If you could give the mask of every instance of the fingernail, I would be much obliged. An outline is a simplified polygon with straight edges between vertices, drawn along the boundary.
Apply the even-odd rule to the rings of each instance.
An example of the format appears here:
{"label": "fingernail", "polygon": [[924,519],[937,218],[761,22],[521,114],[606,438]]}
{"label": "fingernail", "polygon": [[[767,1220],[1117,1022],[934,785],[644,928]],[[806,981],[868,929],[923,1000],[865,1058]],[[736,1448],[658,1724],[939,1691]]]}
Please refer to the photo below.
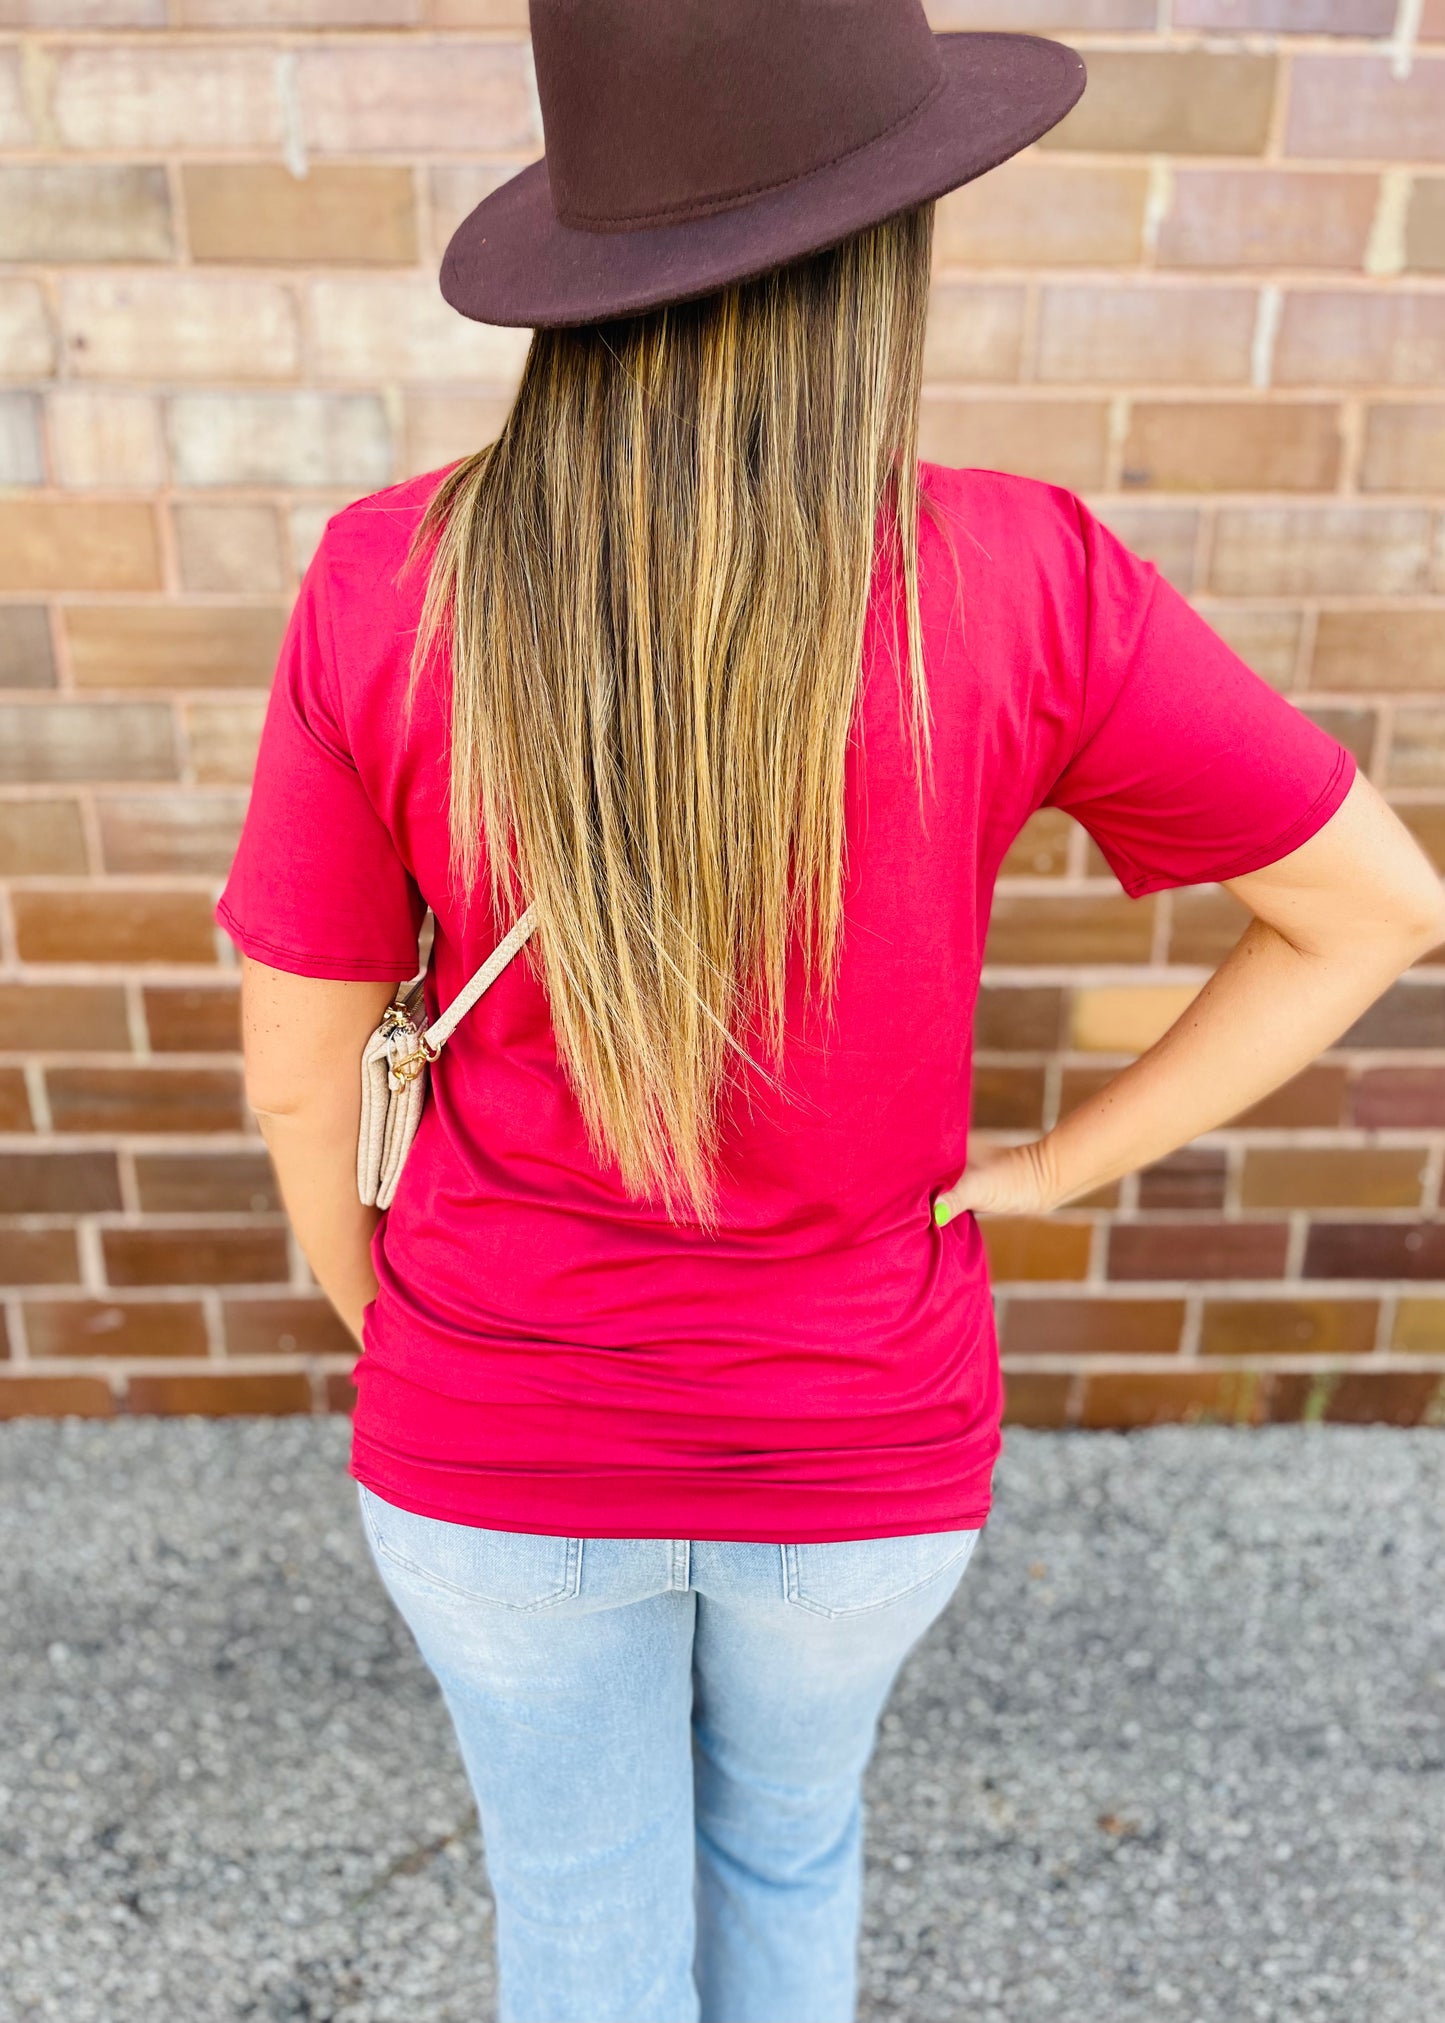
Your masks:
{"label": "fingernail", "polygon": [[933,1204],[933,1217],[935,1224],[941,1227],[945,1225],[951,1220],[953,1210],[940,1198]]}

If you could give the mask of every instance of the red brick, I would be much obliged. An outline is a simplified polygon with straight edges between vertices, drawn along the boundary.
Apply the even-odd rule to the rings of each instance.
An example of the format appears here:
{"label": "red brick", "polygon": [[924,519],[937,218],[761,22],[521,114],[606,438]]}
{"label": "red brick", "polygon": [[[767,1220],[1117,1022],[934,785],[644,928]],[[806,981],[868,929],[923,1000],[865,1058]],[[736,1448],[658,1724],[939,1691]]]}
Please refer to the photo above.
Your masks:
{"label": "red brick", "polygon": [[1280,318],[1273,359],[1273,378],[1278,385],[1437,387],[1445,375],[1445,294],[1398,290],[1317,290],[1300,288],[1288,292]]}
{"label": "red brick", "polygon": [[141,381],[294,380],[302,360],[295,293],[289,286],[274,280],[196,268],[175,267],[123,275],[71,273],[61,286],[61,308],[67,365],[74,375],[92,379]]}
{"label": "red brick", "polygon": [[974,1128],[1001,1130],[1042,1130],[1044,1122],[1045,1075],[1042,1066],[975,1065],[972,1070],[971,1117]]}
{"label": "red brick", "polygon": [[1148,174],[1142,166],[1116,164],[1087,166],[1026,154],[1003,164],[989,175],[942,198],[936,217],[934,251],[938,265],[1132,265],[1139,259]]}
{"label": "red brick", "polygon": [[97,805],[105,870],[122,874],[225,875],[236,851],[245,810],[245,796],[227,792],[170,792],[162,796],[99,797]]}
{"label": "red brick", "polygon": [[21,982],[0,983],[0,1033],[34,1035],[36,1047],[48,1054],[69,1052],[130,1051],[130,1039],[124,991],[120,986],[57,985]]}
{"label": "red brick", "polygon": [[1058,987],[1030,985],[1012,986],[985,985],[981,988],[976,1001],[973,1024],[974,1047],[979,1051],[1024,1052],[1049,1052],[1062,1043],[1064,995]]}
{"label": "red brick", "polygon": [[1445,801],[1431,803],[1427,802],[1405,803],[1398,806],[1395,811],[1437,870],[1445,874]]}
{"label": "red brick", "polygon": [[74,679],[79,687],[108,689],[157,688],[184,689],[270,687],[287,613],[275,605],[200,605],[69,606],[65,612],[65,624]]}
{"label": "red brick", "polygon": [[256,1415],[273,1416],[308,1412],[313,1408],[309,1380],[300,1373],[147,1375],[130,1377],[123,1409],[132,1414],[197,1415],[210,1416]]}
{"label": "red brick", "polygon": [[[198,392],[177,394],[167,402],[167,431],[177,482],[189,486],[254,485],[311,488],[334,486],[356,491],[379,488],[392,473],[386,409],[376,394],[332,394],[310,389],[296,392]],[[196,569],[196,526],[181,548],[182,570]],[[299,568],[308,558],[295,544],[296,512],[292,509],[293,555]],[[254,578],[233,588],[261,587]],[[255,546],[256,529],[248,537]]]}
{"label": "red brick", "polygon": [[12,894],[18,947],[22,960],[39,963],[140,963],[213,964],[216,959],[210,900],[205,893],[97,889],[90,891],[28,889]]}
{"label": "red brick", "polygon": [[1263,1375],[1265,1418],[1268,1423],[1295,1422],[1320,1417],[1333,1380],[1332,1376],[1324,1371],[1302,1372],[1276,1372]]}
{"label": "red brick", "polygon": [[993,1283],[1012,1281],[1081,1280],[1088,1274],[1091,1229],[1086,1223],[1069,1223],[1054,1218],[990,1217],[983,1219],[981,1229]]}
{"label": "red brick", "polygon": [[120,1067],[62,1067],[49,1069],[47,1081],[51,1112],[56,1132],[189,1133],[240,1130],[246,1122],[239,1069],[136,1065]]}
{"label": "red brick", "polygon": [[[294,175],[282,163],[191,163],[181,169],[192,258],[201,261],[271,263],[413,264],[418,256],[413,178],[403,165],[313,165],[305,176]],[[221,26],[235,26],[236,0],[223,0]]]}
{"label": "red brick", "polygon": [[228,1351],[234,1356],[311,1355],[360,1354],[356,1343],[329,1303],[320,1297],[287,1299],[228,1299],[222,1303]]}
{"label": "red brick", "polygon": [[[175,252],[164,168],[154,164],[66,164],[50,163],[7,166],[0,174],[0,259],[54,266],[71,262],[169,260]],[[24,21],[28,10],[31,27],[61,26],[53,11],[32,0],[29,8],[17,10],[12,2],[6,22]],[[80,25],[78,6],[63,25]],[[107,27],[122,25],[112,12]]]}
{"label": "red brick", "polygon": [[1437,1372],[1353,1371],[1341,1373],[1331,1388],[1323,1418],[1332,1423],[1418,1425],[1439,1397],[1445,1379]]}
{"label": "red brick", "polygon": [[1092,151],[1197,154],[1258,155],[1266,145],[1277,70],[1273,56],[1199,49],[1173,50],[1091,48],[1088,53],[1088,89],[1070,113],[1042,139],[1042,147]]}
{"label": "red brick", "polygon": [[1363,491],[1431,491],[1437,487],[1441,470],[1445,467],[1445,402],[1393,401],[1369,405],[1366,411],[1364,439],[1358,483]]}
{"label": "red brick", "polygon": [[44,605],[0,605],[0,688],[46,689],[55,687],[55,673],[48,615]]}
{"label": "red brick", "polygon": [[1303,158],[1445,161],[1445,58],[1417,52],[1405,76],[1395,76],[1389,57],[1350,53],[1301,53],[1292,59],[1285,152]]}
{"label": "red brick", "polygon": [[1240,1198],[1245,1207],[1354,1206],[1363,1208],[1420,1207],[1427,1164],[1426,1147],[1324,1147],[1318,1146],[1250,1147],[1245,1155]]}
{"label": "red brick", "polygon": [[75,799],[0,801],[0,878],[83,874],[89,866],[79,806]]}
{"label": "red brick", "polygon": [[1445,707],[1399,704],[1394,713],[1389,755],[1388,782],[1391,787],[1427,787],[1445,786]]}
{"label": "red brick", "polygon": [[1000,965],[1143,962],[1148,960],[1152,930],[1152,906],[1129,899],[1121,893],[1081,898],[999,892],[992,911],[987,946],[987,962]]}
{"label": "red brick", "polygon": [[56,1357],[103,1358],[169,1356],[202,1356],[208,1351],[204,1313],[199,1303],[170,1301],[107,1302],[90,1300],[27,1302],[23,1308],[31,1356],[38,1360]]}
{"label": "red brick", "polygon": [[98,1151],[7,1151],[0,1161],[0,1215],[92,1213],[118,1210],[122,1204],[117,1163],[114,1153]]}
{"label": "red brick", "polygon": [[279,1214],[281,1204],[269,1159],[263,1151],[140,1153],[134,1157],[139,1207],[147,1213],[237,1214]]}
{"label": "red brick", "polygon": [[1140,1208],[1147,1211],[1177,1211],[1222,1209],[1224,1205],[1227,1164],[1224,1152],[1214,1147],[1188,1146],[1145,1168],[1138,1175],[1138,1196]]}
{"label": "red brick", "polygon": [[76,1285],[81,1277],[75,1234],[68,1229],[11,1227],[0,1225],[0,1285]]}
{"label": "red brick", "polygon": [[1370,1129],[1407,1128],[1445,1130],[1445,1067],[1420,1066],[1364,1068],[1353,1086],[1349,1121]]}
{"label": "red brick", "polygon": [[101,1237],[107,1283],[118,1288],[178,1285],[246,1284],[285,1281],[289,1275],[288,1247],[284,1229],[252,1225],[245,1227],[151,1227],[104,1230]]}
{"label": "red brick", "polygon": [[1258,1379],[1249,1371],[1192,1370],[1172,1372],[1090,1372],[1086,1378],[1080,1424],[1090,1430],[1130,1430],[1167,1423],[1224,1422],[1252,1422],[1258,1415]]}
{"label": "red brick", "polygon": [[1342,449],[1337,408],[1325,403],[1187,402],[1143,402],[1133,403],[1121,477],[1124,485],[1172,490],[1217,491],[1330,491],[1335,486]]}
{"label": "red brick", "polygon": [[1157,0],[1005,0],[951,0],[928,0],[927,15],[936,32],[956,30],[1002,30],[1043,33],[1065,29],[1101,31],[1112,29],[1153,29],[1157,18]]}
{"label": "red brick", "polygon": [[1240,1279],[1262,1279],[1283,1277],[1289,1232],[1284,1224],[1213,1221],[1189,1223],[1117,1223],[1110,1229],[1106,1275],[1113,1281]]}
{"label": "red brick", "polygon": [[273,506],[261,503],[192,501],[178,501],[172,509],[181,584],[188,591],[254,594],[284,589],[288,578],[280,516]]}
{"label": "red brick", "polygon": [[103,492],[113,490],[144,493],[158,491],[167,481],[158,402],[152,393],[73,381],[55,387],[48,393],[46,408],[52,473],[62,487],[72,492]]}
{"label": "red brick", "polygon": [[1412,185],[1406,227],[1405,264],[1408,269],[1434,273],[1445,272],[1445,175],[1415,177]]}
{"label": "red brick", "polygon": [[1271,30],[1286,33],[1370,37],[1387,35],[1392,29],[1396,13],[1396,0],[1174,0],[1173,21],[1177,28],[1204,28],[1228,31]]}
{"label": "red brick", "polygon": [[1366,173],[1271,169],[1178,167],[1173,170],[1172,191],[1158,239],[1158,261],[1162,267],[1235,268],[1362,268],[1378,196],[1378,178]]}
{"label": "red brick", "polygon": [[1343,1066],[1315,1063],[1229,1122],[1239,1128],[1292,1129],[1333,1126],[1346,1121],[1345,1108],[1347,1077]]}
{"label": "red brick", "polygon": [[1218,510],[1209,573],[1210,588],[1229,595],[1406,595],[1426,589],[1432,533],[1431,515],[1424,508],[1341,504],[1223,506]]}
{"label": "red brick", "polygon": [[940,396],[930,390],[923,401],[920,420],[920,453],[925,459],[953,468],[967,467],[1000,470],[1081,491],[1103,483],[1107,457],[1108,411],[1104,402],[1006,397],[992,392],[987,398]]}
{"label": "red brick", "polygon": [[1310,683],[1316,689],[1390,691],[1401,689],[1445,690],[1445,610],[1381,609],[1325,609],[1319,613]]}
{"label": "red brick", "polygon": [[[401,475],[408,476],[436,469],[497,439],[511,403],[500,396],[429,392],[424,388],[407,388],[404,397],[404,437]],[[445,244],[451,231],[440,226],[436,231],[436,243]],[[474,204],[469,190],[468,200],[459,206],[456,221]],[[434,179],[445,172],[433,171]]]}
{"label": "red brick", "polygon": [[525,50],[520,42],[377,38],[350,44],[339,42],[303,47],[298,56],[298,85],[305,140],[318,153],[469,153],[483,140],[487,148],[502,152],[532,149],[540,142]]}
{"label": "red brick", "polygon": [[53,110],[59,139],[66,146],[110,151],[203,148],[210,151],[279,147],[284,138],[274,52],[262,46],[229,48],[212,43],[191,47],[158,45],[152,40],[110,44],[83,44],[54,52]]}
{"label": "red brick", "polygon": [[1392,1351],[1437,1356],[1445,1355],[1445,1298],[1402,1298],[1398,1303],[1391,1345]]}
{"label": "red brick", "polygon": [[418,0],[176,0],[176,19],[187,26],[231,30],[241,26],[323,28],[374,28],[380,26],[409,26],[428,15],[426,9],[418,6]]}
{"label": "red brick", "polygon": [[1251,916],[1247,908],[1221,887],[1205,887],[1177,892],[1173,905],[1167,958],[1171,963],[1216,966],[1233,949],[1248,926]]}
{"label": "red brick", "polygon": [[1069,1405],[1072,1381],[1068,1374],[1010,1371],[1005,1374],[1003,1425],[1044,1429],[1061,1429],[1069,1424]]}
{"label": "red brick", "polygon": [[109,1385],[100,1377],[53,1377],[9,1372],[0,1376],[0,1419],[72,1416],[90,1418],[110,1417],[114,1414],[115,1404]]}
{"label": "red brick", "polygon": [[126,591],[161,588],[160,559],[154,513],[150,505],[138,502],[14,499],[0,499],[0,591],[31,590]]}
{"label": "red brick", "polygon": [[1332,1298],[1314,1299],[1288,1298],[1232,1299],[1220,1297],[1204,1301],[1199,1351],[1203,1355],[1241,1356],[1256,1355],[1363,1355],[1373,1351],[1378,1323],[1378,1302]]}
{"label": "red brick", "polygon": [[57,782],[174,780],[179,775],[173,717],[168,704],[154,702],[106,704],[60,702],[0,705],[0,781],[34,784]]}
{"label": "red brick", "polygon": [[357,1395],[356,1388],[349,1374],[344,1372],[330,1371],[325,1375],[324,1386],[325,1409],[331,1413],[349,1414],[354,1411]]}
{"label": "red brick", "polygon": [[1249,378],[1257,298],[1252,288],[1222,285],[1079,283],[1045,284],[1040,294],[1037,376],[1043,381],[1204,385],[1246,382]]}
{"label": "red brick", "polygon": [[196,779],[203,784],[250,784],[265,710],[265,700],[258,698],[190,704],[184,712],[192,763]]}
{"label": "red brick", "polygon": [[1438,1047],[1445,1024],[1445,986],[1401,980],[1369,1007],[1336,1044],[1341,1048],[1389,1049],[1394,1048],[1423,1049]]}
{"label": "red brick", "polygon": [[1123,1299],[1047,1296],[1036,1298],[1010,1298],[1006,1304],[1002,1341],[1003,1353],[1013,1356],[1173,1353],[1178,1350],[1184,1316],[1184,1301],[1172,1298]]}
{"label": "red brick", "polygon": [[167,986],[148,987],[142,994],[151,1048],[158,1053],[234,1053],[240,1049],[239,994],[234,982],[228,981],[203,987]]}
{"label": "red brick", "polygon": [[936,283],[932,291],[923,369],[928,383],[1015,380],[1020,369],[1027,294],[1022,286],[999,283]]}
{"label": "red brick", "polygon": [[0,1131],[8,1133],[29,1133],[33,1128],[28,1091],[23,1073],[18,1067],[0,1068]]}
{"label": "red brick", "polygon": [[1398,1280],[1445,1279],[1445,1222],[1420,1223],[1317,1221],[1309,1229],[1302,1276],[1323,1279]]}

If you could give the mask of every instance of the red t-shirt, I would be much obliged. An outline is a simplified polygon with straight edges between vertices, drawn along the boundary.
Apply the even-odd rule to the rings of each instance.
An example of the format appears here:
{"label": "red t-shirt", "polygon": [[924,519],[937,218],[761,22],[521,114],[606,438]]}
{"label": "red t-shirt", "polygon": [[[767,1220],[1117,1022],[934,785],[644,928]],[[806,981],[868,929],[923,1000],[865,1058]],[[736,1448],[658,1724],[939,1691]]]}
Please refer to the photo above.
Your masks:
{"label": "red t-shirt", "polygon": [[[442,1059],[396,1200],[374,1242],[379,1295],[366,1314],[352,1472],[389,1501],[452,1521],[544,1533],[805,1542],[980,1525],[999,1443],[1000,1378],[985,1255],[973,1215],[936,1228],[929,1205],[966,1162],[972,1015],[997,869],[1023,823],[1041,804],[1064,808],[1085,825],[1131,896],[1260,869],[1303,843],[1339,806],[1355,773],[1352,756],[1247,667],[1173,588],[1064,489],[999,473],[923,466],[956,556],[925,512],[920,527],[923,624],[934,714],[937,793],[922,830],[889,640],[896,585],[879,570],[867,629],[859,730],[848,755],[846,938],[832,1034],[804,1004],[795,961],[782,1095],[755,1083],[727,1105],[719,1234],[672,1225],[595,1160],[557,1056],[543,987],[521,956],[464,1021]],[[267,965],[316,978],[398,980],[413,972],[425,906],[436,914],[430,1002],[447,1004],[508,926],[480,901],[460,912],[448,883],[446,680],[422,684],[409,726],[403,707],[422,579],[395,577],[436,472],[360,501],[332,519],[305,579],[280,659],[243,839],[218,915],[240,948]]]}

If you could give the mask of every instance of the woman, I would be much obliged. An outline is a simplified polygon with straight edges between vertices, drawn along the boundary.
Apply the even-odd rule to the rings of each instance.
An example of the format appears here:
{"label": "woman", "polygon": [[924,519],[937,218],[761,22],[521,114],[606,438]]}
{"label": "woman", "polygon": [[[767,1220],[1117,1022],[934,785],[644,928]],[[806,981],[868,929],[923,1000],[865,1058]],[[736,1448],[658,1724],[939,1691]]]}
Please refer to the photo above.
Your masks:
{"label": "woman", "polygon": [[[449,247],[443,289],[463,314],[536,327],[521,389],[495,445],[335,516],[308,571],[280,662],[247,827],[220,916],[242,949],[248,1083],[304,1252],[360,1344],[353,1468],[377,1565],[443,1690],[478,1799],[497,1914],[502,2016],[514,2023],[830,2023],[853,2014],[861,1861],[860,1782],[898,1665],[956,1588],[987,1516],[1001,1396],[978,1211],[1041,1214],[1162,1157],[1295,1075],[1445,931],[1434,873],[1346,752],[1247,669],[1167,584],[1060,487],[915,460],[933,199],[1020,149],[1063,115],[1083,85],[1074,52],[1029,36],[931,36],[916,0],[535,0],[532,25],[549,157],[486,199]],[[1237,947],[1160,1042],[1035,1143],[968,1150],[968,1046],[992,887],[1008,844],[1044,804],[1079,818],[1131,895],[1218,879],[1255,914]],[[445,1007],[530,904],[537,934],[463,1021],[439,1066],[394,1205],[383,1218],[356,1199],[357,1058],[435,914],[428,1003]]]}

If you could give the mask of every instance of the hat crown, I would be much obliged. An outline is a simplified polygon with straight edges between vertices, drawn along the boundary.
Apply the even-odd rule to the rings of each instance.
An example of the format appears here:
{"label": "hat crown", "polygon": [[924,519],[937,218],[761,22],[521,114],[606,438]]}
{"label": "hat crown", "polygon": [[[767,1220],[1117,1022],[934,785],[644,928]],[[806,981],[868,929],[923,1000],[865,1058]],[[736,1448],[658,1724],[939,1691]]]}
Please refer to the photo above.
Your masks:
{"label": "hat crown", "polygon": [[823,167],[905,123],[941,88],[944,71],[920,0],[531,0],[532,37],[553,207],[561,224],[593,232],[647,229],[723,211]]}

